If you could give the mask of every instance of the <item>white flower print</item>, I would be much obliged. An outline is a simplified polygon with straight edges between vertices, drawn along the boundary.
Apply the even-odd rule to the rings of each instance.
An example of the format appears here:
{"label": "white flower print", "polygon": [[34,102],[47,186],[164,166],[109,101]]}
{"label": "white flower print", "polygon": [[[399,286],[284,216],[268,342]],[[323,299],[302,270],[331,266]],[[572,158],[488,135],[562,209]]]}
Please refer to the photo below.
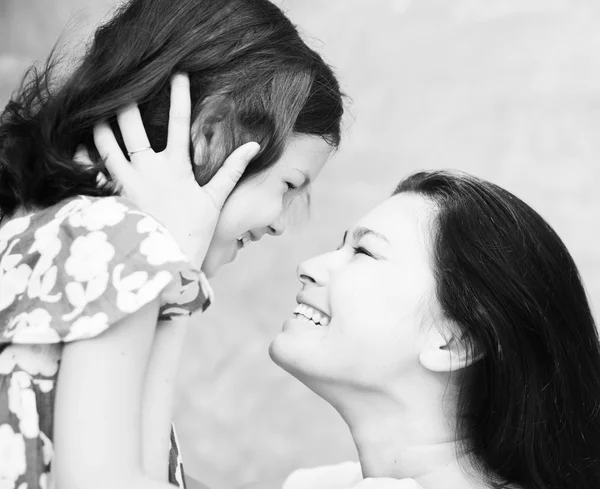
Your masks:
{"label": "white flower print", "polygon": [[79,196],[69,201],[58,210],[55,215],[56,219],[61,221],[61,222],[71,214],[92,204],[92,200],[85,196]]}
{"label": "white flower print", "polygon": [[30,215],[22,217],[11,219],[0,229],[0,254],[5,250],[10,240],[14,237],[22,233],[29,227],[31,219]]}
{"label": "white flower print", "polygon": [[105,313],[100,312],[92,316],[83,316],[79,318],[71,325],[69,333],[65,336],[64,341],[66,342],[94,337],[106,330],[109,326],[108,317]]}
{"label": "white flower print", "polygon": [[39,435],[42,442],[42,448],[43,458],[44,464],[49,465],[53,457],[54,453],[54,449],[52,441],[48,438],[44,432],[40,430]]}
{"label": "white flower print", "polygon": [[[61,349],[60,345],[54,344],[29,344],[25,345],[19,344],[10,344],[0,355],[0,373],[8,373],[4,371],[9,368],[12,371],[17,364],[22,370],[31,375],[42,375],[48,377],[54,376],[58,371]],[[11,363],[14,367],[10,367]]]}
{"label": "white flower print", "polygon": [[32,270],[30,266],[26,264],[20,264],[20,265],[5,272],[0,269],[0,311],[1,311],[9,307],[19,295],[25,292]]}
{"label": "white flower print", "polygon": [[14,432],[13,428],[7,424],[2,424],[0,427],[0,488],[7,488],[14,489],[16,481],[26,470],[26,465],[25,442],[22,434]]}
{"label": "white flower print", "polygon": [[140,244],[140,251],[147,259],[151,265],[159,266],[167,263],[181,261],[187,262],[188,258],[181,250],[172,236],[164,232],[156,231],[150,233]]}
{"label": "white flower print", "polygon": [[10,350],[11,346],[9,344],[0,355],[0,375],[7,375],[13,371],[16,365],[16,362],[14,357],[9,350]]}
{"label": "white flower print", "polygon": [[11,254],[13,249],[21,240],[17,238],[11,242],[0,260],[0,311],[9,307],[19,295],[23,293],[27,287],[28,280],[31,273],[31,267],[24,263],[19,264],[23,257],[20,253]]}
{"label": "white flower print", "polygon": [[51,295],[52,290],[56,284],[57,274],[57,268],[54,262],[62,247],[62,240],[59,238],[61,221],[56,219],[47,224],[38,228],[34,235],[35,239],[28,253],[38,253],[39,255],[29,282],[28,293],[29,298],[39,298],[46,302],[57,302],[62,297],[61,293]]}
{"label": "white flower print", "polygon": [[182,472],[182,464],[180,459],[179,456],[176,463],[175,472],[175,479],[178,485],[178,487],[183,488],[184,484]]}
{"label": "white flower print", "polygon": [[33,299],[38,297],[45,302],[57,302],[62,297],[62,293],[51,294],[52,290],[55,286],[57,281],[58,269],[56,265],[53,265],[46,269],[44,265],[49,262],[45,260],[39,260],[33,270],[33,272],[30,277],[28,289],[28,297]]}
{"label": "white flower print", "polygon": [[22,254],[18,253],[12,254],[12,251],[15,247],[20,241],[20,238],[17,238],[9,242],[4,254],[0,260],[0,271],[6,271],[10,270],[14,268],[18,265],[22,258]]}
{"label": "white flower print", "polygon": [[177,455],[175,463],[175,479],[179,487],[181,488],[185,487],[182,470],[183,462],[181,454],[179,449],[180,445],[175,427],[172,423],[171,426],[174,445],[176,448]]}
{"label": "white flower print", "polygon": [[124,219],[128,211],[128,207],[119,202],[114,198],[109,197],[97,200],[87,207],[69,216],[69,224],[74,227],[83,227],[89,231],[98,231],[108,226],[114,226]]}
{"label": "white flower print", "polygon": [[57,331],[50,327],[52,319],[51,315],[45,309],[37,308],[28,313],[22,313],[14,317],[9,323],[7,328],[4,333],[5,338],[11,338],[13,343],[56,343],[60,341],[60,337]]}
{"label": "white flower print", "polygon": [[31,376],[25,372],[18,371],[12,374],[8,391],[8,409],[15,414],[19,420],[19,429],[25,438],[36,438],[39,434],[39,416],[37,411],[36,396],[32,388]]}
{"label": "white flower print", "polygon": [[34,234],[34,241],[29,249],[29,253],[39,253],[47,258],[50,264],[53,258],[57,256],[63,246],[59,236],[61,221],[57,220],[53,220],[37,228]]}
{"label": "white flower print", "polygon": [[65,271],[78,282],[86,282],[97,276],[106,272],[108,268],[108,264],[115,254],[115,250],[112,244],[108,240],[106,233],[99,231],[94,231],[86,235],[75,238],[70,248],[70,255],[65,262]]}
{"label": "white flower print", "polygon": [[117,298],[116,303],[118,308],[124,312],[131,313],[136,311],[156,298],[160,296],[161,291],[170,283],[173,278],[172,274],[165,270],[159,270],[152,279],[148,279],[146,274],[142,276],[140,272],[136,272],[124,278],[120,278],[124,268],[124,264],[120,264],[114,267],[112,281],[114,286],[117,291]]}
{"label": "white flower print", "polygon": [[155,219],[141,212],[132,211],[131,213],[143,216],[145,216],[137,222],[137,232],[141,234],[145,233],[149,233],[158,231],[162,232],[166,232],[166,228],[159,222]]}
{"label": "white flower print", "polygon": [[39,479],[39,485],[40,489],[53,489],[53,486],[51,482],[51,474],[49,473],[41,473]]}
{"label": "white flower print", "polygon": [[74,310],[69,313],[62,316],[62,320],[66,321],[70,321],[82,312],[87,304],[99,298],[106,290],[110,274],[106,271],[90,279],[85,287],[80,282],[71,282],[66,284],[64,288],[68,301],[74,306]]}
{"label": "white flower print", "polygon": [[46,394],[52,391],[54,387],[55,383],[53,380],[35,379],[31,381],[39,388],[41,392]]}

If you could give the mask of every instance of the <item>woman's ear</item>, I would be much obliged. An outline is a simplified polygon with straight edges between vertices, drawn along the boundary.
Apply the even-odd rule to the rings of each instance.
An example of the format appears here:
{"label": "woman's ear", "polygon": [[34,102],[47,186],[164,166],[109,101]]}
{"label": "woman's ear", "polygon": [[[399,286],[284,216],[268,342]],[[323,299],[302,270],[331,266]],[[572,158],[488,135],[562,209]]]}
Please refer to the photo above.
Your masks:
{"label": "woman's ear", "polygon": [[484,355],[472,350],[466,342],[459,338],[453,333],[447,331],[443,334],[435,327],[431,327],[426,335],[425,341],[419,356],[419,361],[423,367],[433,372],[451,372],[459,370],[469,366],[481,359]]}

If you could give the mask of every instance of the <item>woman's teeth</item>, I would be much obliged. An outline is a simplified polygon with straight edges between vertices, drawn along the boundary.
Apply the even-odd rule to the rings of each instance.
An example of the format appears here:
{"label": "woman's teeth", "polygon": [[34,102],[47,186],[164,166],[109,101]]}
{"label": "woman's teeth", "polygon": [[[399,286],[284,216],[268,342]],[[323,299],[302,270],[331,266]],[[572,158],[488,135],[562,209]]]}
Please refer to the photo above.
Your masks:
{"label": "woman's teeth", "polygon": [[294,313],[302,316],[310,320],[317,325],[328,326],[330,318],[319,311],[305,304],[298,304],[294,312]]}

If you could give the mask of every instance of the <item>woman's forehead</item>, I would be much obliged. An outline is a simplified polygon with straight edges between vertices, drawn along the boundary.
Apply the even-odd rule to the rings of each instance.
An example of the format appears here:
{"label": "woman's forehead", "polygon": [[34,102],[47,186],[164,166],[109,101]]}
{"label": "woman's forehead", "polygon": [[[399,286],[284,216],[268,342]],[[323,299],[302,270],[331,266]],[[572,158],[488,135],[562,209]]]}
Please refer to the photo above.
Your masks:
{"label": "woman's forehead", "polygon": [[392,244],[414,241],[424,244],[424,235],[430,231],[433,214],[433,207],[425,198],[413,193],[403,193],[391,197],[377,206],[356,223],[355,228],[365,228],[383,236]]}

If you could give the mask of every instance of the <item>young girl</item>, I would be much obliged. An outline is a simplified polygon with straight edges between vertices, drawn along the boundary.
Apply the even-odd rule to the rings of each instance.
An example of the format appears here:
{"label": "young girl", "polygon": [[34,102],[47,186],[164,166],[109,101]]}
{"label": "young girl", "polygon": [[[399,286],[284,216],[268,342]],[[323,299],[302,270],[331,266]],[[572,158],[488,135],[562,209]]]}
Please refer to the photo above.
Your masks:
{"label": "young girl", "polygon": [[357,447],[360,463],[300,470],[289,477],[282,489],[341,489],[370,487],[368,478],[391,478],[411,488],[417,484],[426,489],[482,489],[486,488],[561,489],[600,487],[600,347],[596,328],[577,268],[561,240],[542,218],[518,198],[495,185],[464,174],[445,172],[416,173],[402,181],[391,198],[382,203],[346,232],[338,250],[302,262],[297,272],[303,288],[297,296],[298,306],[270,347],[273,360],[330,403],[347,422]]}
{"label": "young girl", "polygon": [[[336,78],[323,60],[303,43],[291,22],[267,0],[132,0],[98,31],[80,64],[61,81],[53,76],[53,57],[42,72],[33,71],[23,89],[6,107],[0,124],[0,486],[13,488],[166,487],[168,483],[184,485],[175,438],[171,428],[173,379],[189,313],[209,306],[211,293],[199,266],[209,275],[234,258],[237,250],[267,234],[278,235],[284,231],[282,215],[288,203],[310,185],[339,141],[342,99]],[[99,172],[108,172],[116,173],[129,188],[124,199],[110,180],[98,186]],[[73,158],[79,144],[89,148],[91,165],[79,165]],[[136,126],[143,121],[147,131],[118,129]],[[130,159],[108,158],[125,150]]]}

